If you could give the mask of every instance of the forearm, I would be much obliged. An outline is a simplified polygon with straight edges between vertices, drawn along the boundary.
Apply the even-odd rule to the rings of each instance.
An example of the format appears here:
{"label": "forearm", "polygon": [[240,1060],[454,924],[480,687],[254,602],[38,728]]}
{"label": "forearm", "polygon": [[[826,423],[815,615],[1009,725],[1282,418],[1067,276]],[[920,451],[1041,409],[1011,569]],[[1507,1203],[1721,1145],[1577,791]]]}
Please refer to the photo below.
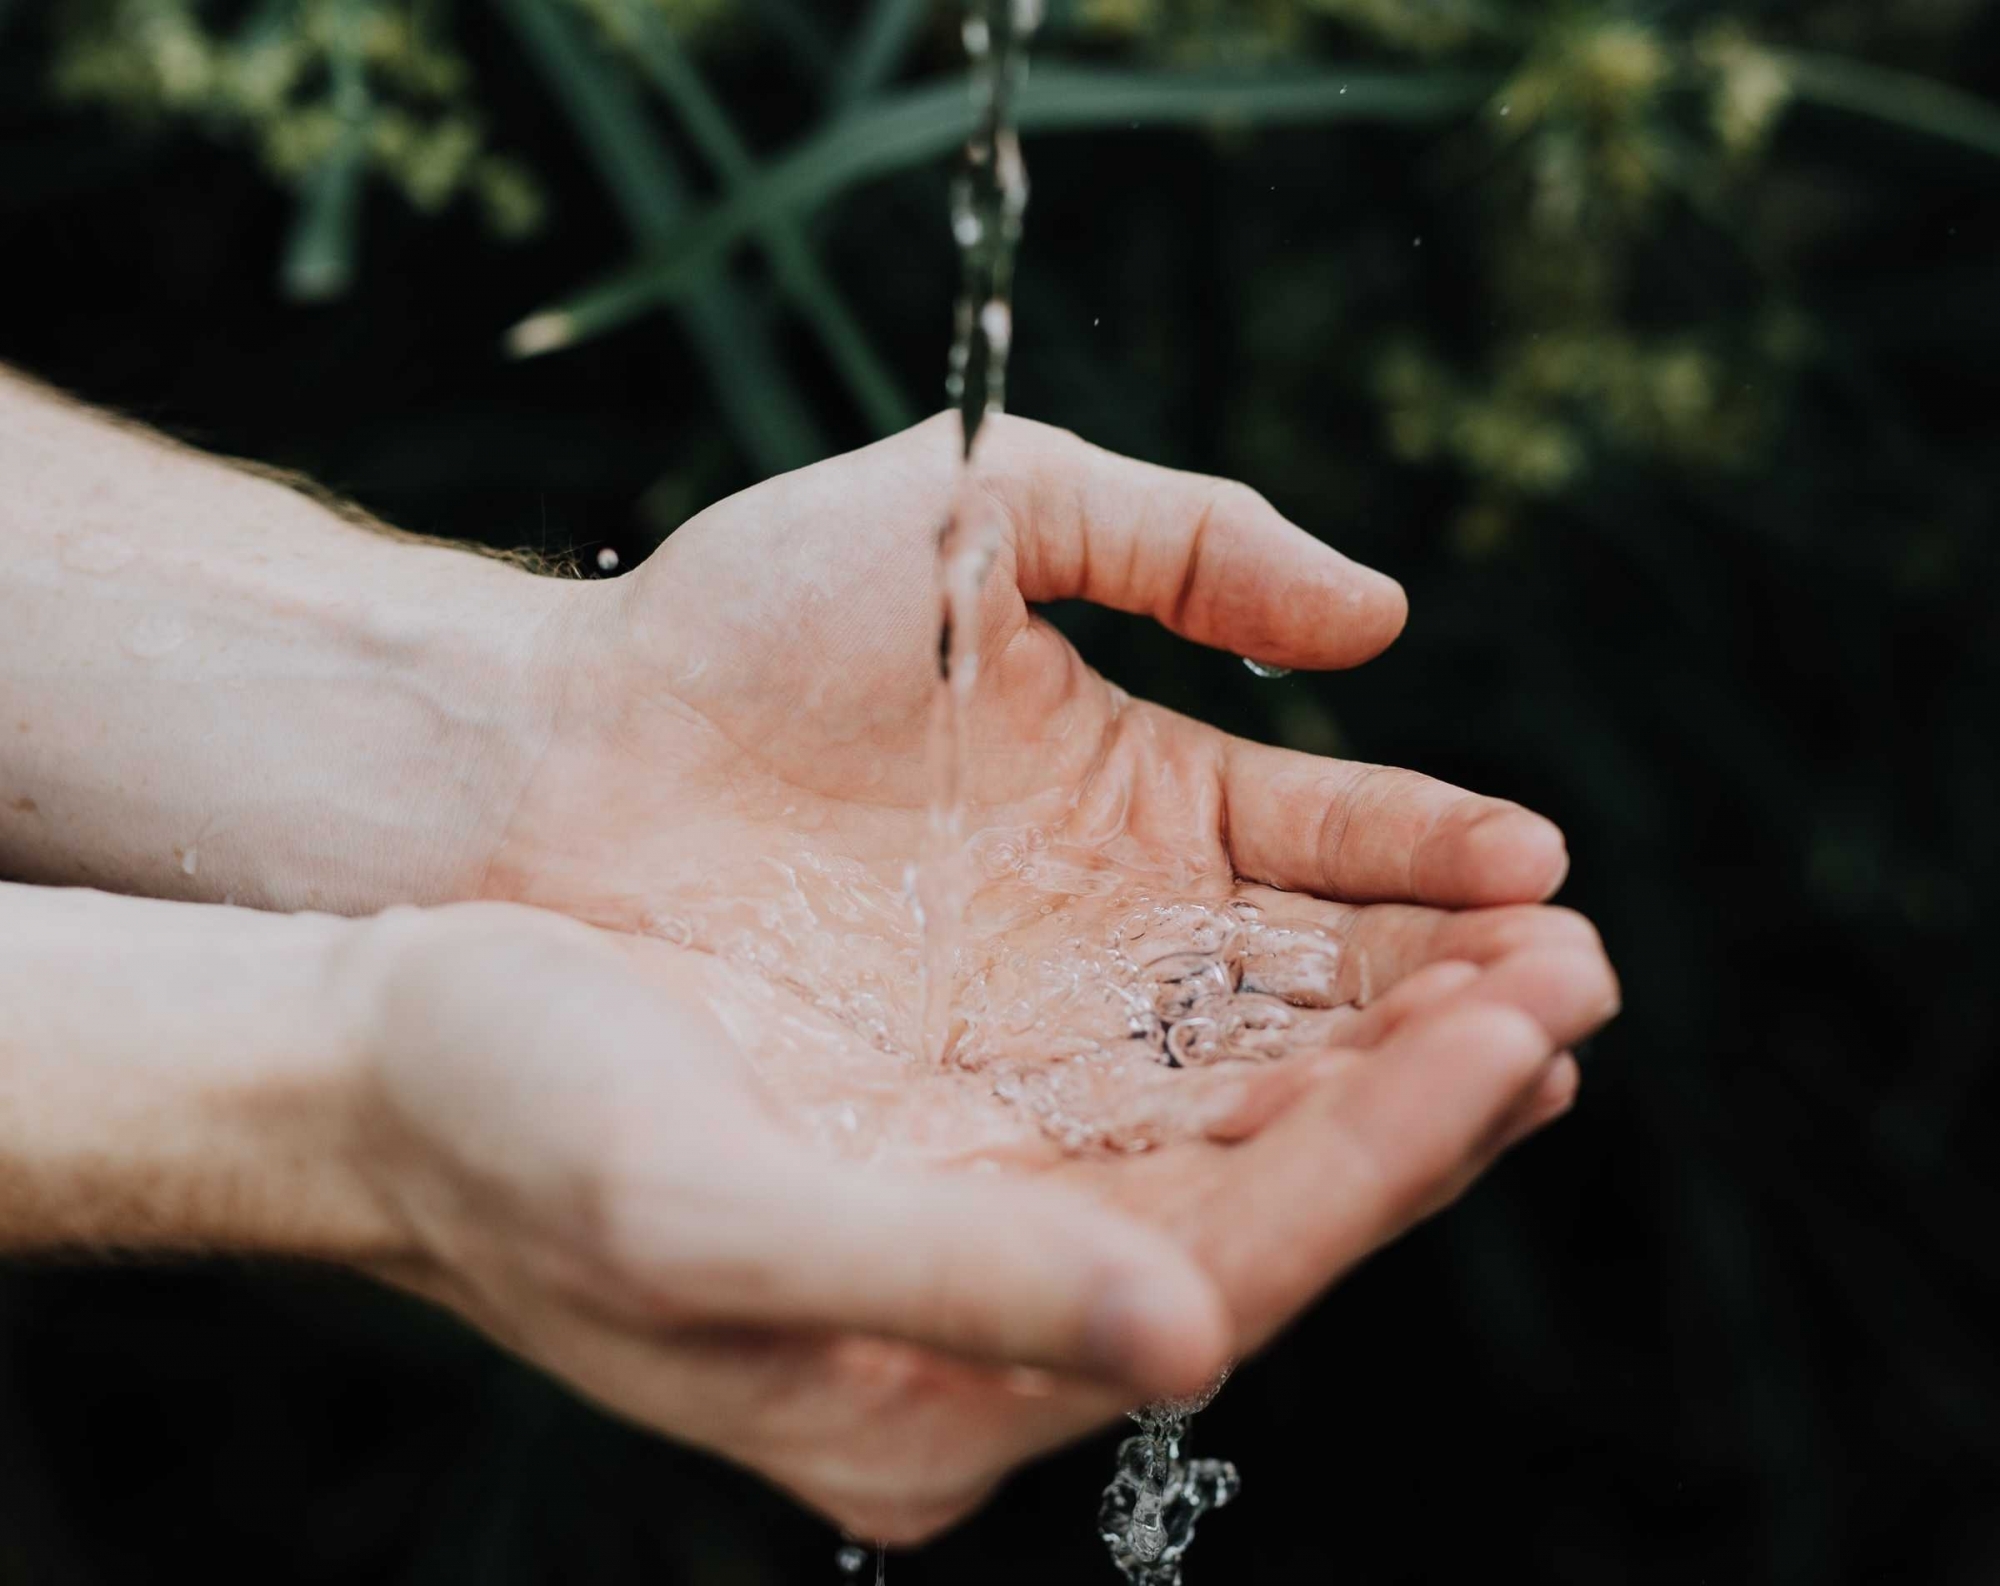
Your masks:
{"label": "forearm", "polygon": [[91,891],[0,885],[0,1251],[86,1249],[154,1252],[228,1250],[382,1262],[399,1254],[399,1232],[368,1186],[363,1163],[367,1006],[364,934],[376,927],[320,915],[286,916],[121,898]]}
{"label": "forearm", "polygon": [[0,370],[0,876],[263,907],[348,912],[469,895],[547,732],[557,678],[539,658],[575,587],[447,548],[373,533],[295,491],[82,410]]}

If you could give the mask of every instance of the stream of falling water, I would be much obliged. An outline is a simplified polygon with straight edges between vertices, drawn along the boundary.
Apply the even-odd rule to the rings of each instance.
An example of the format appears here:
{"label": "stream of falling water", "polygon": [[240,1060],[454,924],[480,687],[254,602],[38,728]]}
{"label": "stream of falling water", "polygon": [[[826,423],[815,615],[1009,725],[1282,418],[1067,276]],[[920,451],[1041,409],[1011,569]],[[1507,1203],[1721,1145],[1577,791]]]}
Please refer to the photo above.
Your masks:
{"label": "stream of falling water", "polygon": [[922,1037],[926,1054],[941,1064],[948,1057],[955,964],[965,910],[979,879],[964,842],[964,797],[970,748],[970,713],[978,672],[980,595],[1004,530],[996,504],[978,489],[978,443],[986,416],[1004,411],[1007,362],[1012,340],[1011,275],[1030,190],[1013,119],[1013,103],[1025,73],[1027,44],[1039,22],[1042,0],[968,0],[962,31],[974,95],[975,123],[951,189],[950,220],[962,264],[947,378],[947,394],[960,420],[960,471],[937,551],[938,669],[929,742],[931,787],[928,849],[918,873],[916,895],[924,938]]}
{"label": "stream of falling water", "polygon": [[[914,888],[923,936],[922,1042],[925,1055],[940,1066],[949,1060],[953,1043],[952,1002],[966,909],[983,876],[965,839],[965,792],[970,780],[971,712],[978,671],[980,594],[1005,532],[995,504],[980,488],[978,443],[986,417],[1004,410],[1006,369],[1013,338],[1011,276],[1030,190],[1012,114],[1043,0],[968,0],[962,33],[972,77],[975,123],[951,191],[950,220],[962,265],[946,391],[959,417],[962,448],[956,490],[937,545],[938,669],[929,746],[932,784],[928,845]],[[1134,1412],[1143,1431],[1120,1446],[1117,1472],[1101,1498],[1098,1528],[1117,1568],[1133,1586],[1181,1586],[1181,1560],[1201,1515],[1232,1500],[1241,1484],[1233,1465],[1218,1460],[1183,1461],[1179,1447],[1189,1421],[1221,1388],[1221,1377],[1202,1394]],[[1250,662],[1258,676],[1280,676],[1283,671]]]}

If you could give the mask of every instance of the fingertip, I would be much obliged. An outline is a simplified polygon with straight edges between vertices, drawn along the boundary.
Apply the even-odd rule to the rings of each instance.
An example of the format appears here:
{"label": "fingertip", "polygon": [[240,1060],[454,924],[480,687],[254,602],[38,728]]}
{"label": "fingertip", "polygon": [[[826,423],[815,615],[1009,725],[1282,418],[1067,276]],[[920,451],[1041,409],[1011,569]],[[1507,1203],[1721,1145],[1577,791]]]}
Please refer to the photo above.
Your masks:
{"label": "fingertip", "polygon": [[1547,1059],[1555,1045],[1542,1023],[1528,1011],[1507,1003],[1477,1002],[1450,1006],[1422,1026],[1413,1039],[1425,1049],[1472,1063],[1489,1075],[1501,1088],[1526,1086]]}
{"label": "fingertip", "polygon": [[1540,1128],[1563,1117],[1574,1107],[1581,1086],[1581,1069],[1573,1053],[1566,1051],[1557,1054],[1536,1096],[1533,1128]]}
{"label": "fingertip", "polygon": [[[1322,621],[1315,625],[1297,665],[1342,668],[1362,664],[1383,652],[1400,636],[1409,617],[1408,593],[1396,579],[1351,558],[1320,541],[1312,541],[1326,570],[1329,600]],[[1305,532],[1288,526],[1290,531],[1304,536]]]}
{"label": "fingertip", "polygon": [[1581,1075],[1579,1065],[1570,1051],[1556,1053],[1517,1119],[1499,1143],[1498,1151],[1504,1153],[1541,1130],[1558,1121],[1572,1109],[1580,1088]]}
{"label": "fingertip", "polygon": [[1463,902],[1486,906],[1544,901],[1558,890],[1566,878],[1570,864],[1564,833],[1550,820],[1518,805],[1500,804],[1475,820],[1459,835],[1456,869],[1463,878]]}
{"label": "fingertip", "polygon": [[1153,1398],[1172,1398],[1194,1393],[1213,1380],[1230,1358],[1234,1328],[1218,1293],[1187,1257],[1176,1252],[1173,1257],[1117,1269],[1104,1279],[1092,1304],[1085,1335],[1083,1365],[1092,1375],[1129,1386]]}
{"label": "fingertip", "polygon": [[1407,592],[1401,582],[1389,575],[1349,559],[1350,564],[1360,576],[1356,580],[1357,602],[1366,614],[1369,635],[1378,650],[1385,649],[1399,637],[1407,624],[1410,609]]}
{"label": "fingertip", "polygon": [[1620,1009],[1620,991],[1615,973],[1601,950],[1576,946],[1528,947],[1506,955],[1489,968],[1476,994],[1486,1001],[1511,1006],[1533,1018],[1556,1047],[1570,1047],[1607,1023]]}

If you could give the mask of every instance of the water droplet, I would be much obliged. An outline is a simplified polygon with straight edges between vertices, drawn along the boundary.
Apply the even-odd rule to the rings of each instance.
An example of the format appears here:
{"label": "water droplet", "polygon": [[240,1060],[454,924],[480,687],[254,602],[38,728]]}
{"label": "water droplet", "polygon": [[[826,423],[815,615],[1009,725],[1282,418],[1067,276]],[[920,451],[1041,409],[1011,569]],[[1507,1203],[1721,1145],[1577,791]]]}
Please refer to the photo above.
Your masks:
{"label": "water droplet", "polygon": [[997,355],[1005,352],[1011,344],[1011,312],[1007,304],[998,300],[988,301],[980,311],[979,320],[981,331],[989,345]]}
{"label": "water droplet", "polygon": [[990,46],[990,32],[985,18],[975,15],[967,18],[963,25],[962,32],[963,45],[967,54],[977,60],[986,56]]}
{"label": "water droplet", "polygon": [[1413,238],[1413,248],[1421,248],[1423,244],[1423,240],[1420,235]]}
{"label": "water droplet", "polygon": [[1338,90],[1339,94],[1344,96],[1348,91],[1348,86],[1344,84]]}
{"label": "water droplet", "polygon": [[851,1543],[840,1547],[835,1556],[836,1568],[845,1576],[858,1578],[868,1564],[868,1554],[866,1549]]}
{"label": "water droplet", "polygon": [[1277,679],[1291,675],[1291,668],[1268,664],[1245,656],[1243,665],[1255,676],[1265,679]]}
{"label": "water droplet", "polygon": [[174,851],[183,874],[192,877],[198,872],[198,852],[194,846],[183,848],[177,847]]}
{"label": "water droplet", "polygon": [[1499,107],[1498,114],[1503,118],[1511,115],[1511,104],[1503,104]]}
{"label": "water droplet", "polygon": [[620,567],[619,553],[612,547],[606,546],[597,551],[596,564],[600,572],[607,574],[615,573]]}

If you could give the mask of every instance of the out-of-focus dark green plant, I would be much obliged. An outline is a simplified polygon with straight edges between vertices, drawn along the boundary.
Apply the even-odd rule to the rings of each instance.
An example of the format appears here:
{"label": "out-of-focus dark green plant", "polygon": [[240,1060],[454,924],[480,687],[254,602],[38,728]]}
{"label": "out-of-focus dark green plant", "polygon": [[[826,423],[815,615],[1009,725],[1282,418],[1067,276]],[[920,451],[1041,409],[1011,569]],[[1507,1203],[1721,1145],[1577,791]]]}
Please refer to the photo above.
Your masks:
{"label": "out-of-focus dark green plant", "polygon": [[183,117],[253,146],[273,177],[299,187],[307,200],[284,274],[294,295],[319,298],[345,291],[350,279],[355,185],[364,170],[381,174],[420,210],[432,211],[469,194],[501,237],[522,236],[541,222],[544,197],[525,167],[490,148],[468,69],[434,3],[378,3],[374,0],[268,0],[225,22],[195,0],[88,0],[65,8],[63,37],[53,65],[56,88],[75,101],[104,104],[143,121]]}
{"label": "out-of-focus dark green plant", "polygon": [[[1816,102],[2000,154],[2000,113],[1949,87],[1759,36],[1717,8],[1552,7],[1499,0],[1066,0],[1053,6],[1042,61],[1019,106],[1027,132],[1175,123],[1231,136],[1261,124],[1344,119],[1436,122],[1471,219],[1454,245],[1478,249],[1486,290],[1448,346],[1433,325],[1375,326],[1364,349],[1391,451],[1412,463],[1449,465],[1466,480],[1459,541],[1473,552],[1503,539],[1525,503],[1569,490],[1605,455],[1726,473],[1751,461],[1782,412],[1789,378],[1814,349],[1813,326],[1755,254],[1754,211],[1774,126],[1794,102]],[[817,425],[726,270],[739,247],[758,248],[873,430],[895,428],[915,411],[818,258],[805,222],[856,184],[943,157],[964,135],[970,115],[941,6],[877,0],[844,42],[785,0],[504,0],[500,7],[574,126],[633,238],[632,262],[515,326],[509,345],[518,356],[553,352],[669,304],[680,309],[741,440],[760,468],[788,467],[824,448]],[[502,237],[540,224],[545,204],[534,174],[492,143],[455,30],[465,19],[436,0],[267,0],[248,6],[185,0],[81,0],[68,8],[53,72],[64,93],[147,119],[183,117],[253,145],[271,173],[299,188],[302,209],[282,278],[301,297],[340,293],[354,274],[358,182],[373,171],[426,211],[470,194]],[[819,77],[821,114],[787,149],[755,152],[702,72],[699,49],[774,25]],[[1726,302],[1663,299],[1659,250],[1690,222],[1743,254],[1745,288]],[[1784,25],[1794,39],[1855,33],[1844,7],[1803,6]],[[695,203],[666,133],[671,123],[701,155],[716,196]],[[890,86],[919,45],[930,77]]]}

